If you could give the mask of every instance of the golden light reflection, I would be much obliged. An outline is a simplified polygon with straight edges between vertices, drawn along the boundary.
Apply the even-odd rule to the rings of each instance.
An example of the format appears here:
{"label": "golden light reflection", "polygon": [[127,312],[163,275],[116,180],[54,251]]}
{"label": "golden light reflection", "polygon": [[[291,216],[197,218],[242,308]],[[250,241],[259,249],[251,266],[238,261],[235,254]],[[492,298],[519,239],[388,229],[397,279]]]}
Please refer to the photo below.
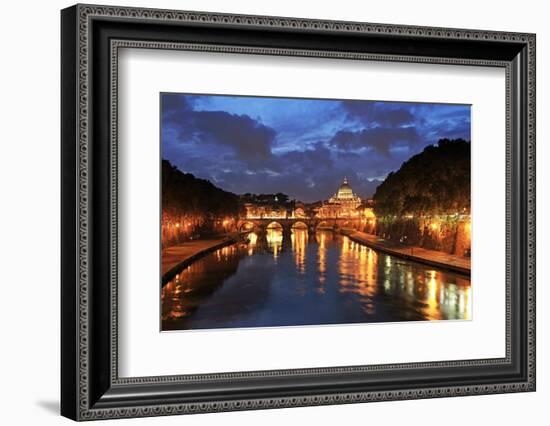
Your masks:
{"label": "golden light reflection", "polygon": [[296,267],[301,274],[305,274],[306,258],[306,248],[308,240],[308,234],[307,229],[300,228],[296,228],[292,230],[291,237],[292,251],[293,249],[295,263]]}
{"label": "golden light reflection", "polygon": [[428,278],[427,281],[427,305],[426,314],[429,320],[439,319],[439,313],[437,295],[438,286],[438,282],[436,279],[437,275],[436,271],[427,271]]}
{"label": "golden light reflection", "polygon": [[283,238],[283,234],[282,229],[276,227],[272,228],[268,228],[266,232],[266,238],[267,244],[269,249],[272,250],[274,259],[277,259],[281,250],[282,246]]}
{"label": "golden light reflection", "polygon": [[377,254],[373,250],[369,248],[367,251],[367,274],[369,286],[373,286],[376,285],[377,276],[376,274]]}
{"label": "golden light reflection", "polygon": [[445,273],[432,270],[426,272],[424,280],[425,288],[422,286],[422,282],[417,282],[419,294],[414,297],[420,297],[424,294],[426,306],[423,310],[426,319],[430,320],[453,319],[463,319],[467,320],[471,318],[471,301],[470,297],[471,291],[469,280],[457,278],[455,283],[451,283],[445,282],[449,279]]}
{"label": "golden light reflection", "polygon": [[316,240],[320,247],[324,249],[326,249],[327,243],[327,241],[332,234],[332,233],[324,231],[317,231],[315,235],[316,236]]}
{"label": "golden light reflection", "polygon": [[[319,280],[320,284],[324,284],[326,282],[327,260],[327,240],[333,234],[325,231],[316,231],[316,240],[318,244],[318,258]],[[321,286],[320,291],[324,292],[324,290]]]}
{"label": "golden light reflection", "polygon": [[339,284],[341,293],[353,293],[361,296],[364,305],[364,309],[367,314],[373,314],[375,310],[375,306],[372,302],[372,297],[376,294],[377,288],[375,269],[376,267],[376,254],[370,249],[360,244],[353,242],[349,238],[343,237],[341,245],[341,253],[338,264],[340,277]]}
{"label": "golden light reflection", "polygon": [[254,249],[257,244],[258,240],[258,236],[257,234],[252,232],[248,234],[248,255],[250,256],[254,253]]}
{"label": "golden light reflection", "polygon": [[174,279],[166,285],[163,288],[161,292],[161,298],[163,305],[168,307],[169,309],[163,311],[162,319],[165,320],[167,319],[176,320],[187,316],[191,313],[185,309],[182,303],[182,295],[187,293],[192,290],[184,284],[185,276],[192,272],[192,265],[176,276]]}

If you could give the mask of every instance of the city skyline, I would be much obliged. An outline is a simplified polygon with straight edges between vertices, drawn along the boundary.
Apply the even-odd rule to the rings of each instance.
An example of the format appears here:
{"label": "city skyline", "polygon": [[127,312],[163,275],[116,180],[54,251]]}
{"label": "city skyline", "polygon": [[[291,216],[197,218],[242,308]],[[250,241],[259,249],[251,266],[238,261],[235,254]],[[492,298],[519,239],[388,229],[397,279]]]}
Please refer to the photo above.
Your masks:
{"label": "city skyline", "polygon": [[364,198],[371,198],[376,188],[390,172],[397,170],[403,162],[442,138],[470,140],[470,105],[341,100],[279,98],[163,93],[161,97],[161,132],[162,156],[182,171],[210,181],[220,188],[237,194],[282,192],[295,199],[308,203],[328,199],[346,175],[357,194]]}

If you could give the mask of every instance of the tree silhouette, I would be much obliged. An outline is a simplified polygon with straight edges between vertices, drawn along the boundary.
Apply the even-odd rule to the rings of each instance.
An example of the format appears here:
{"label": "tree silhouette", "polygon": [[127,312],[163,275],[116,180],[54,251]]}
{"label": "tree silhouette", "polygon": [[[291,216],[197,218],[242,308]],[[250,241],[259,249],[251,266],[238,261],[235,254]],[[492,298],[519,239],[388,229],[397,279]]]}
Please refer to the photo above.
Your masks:
{"label": "tree silhouette", "polygon": [[382,184],[378,186],[374,195],[375,205],[375,212],[377,216],[431,215],[438,215],[470,212],[470,142],[460,139],[451,140],[447,139],[441,139],[436,146],[432,145],[425,148],[423,152],[412,157],[402,165],[398,171],[390,173]]}
{"label": "tree silhouette", "polygon": [[235,194],[223,190],[217,187],[207,180],[197,178],[193,175],[189,173],[183,173],[176,167],[166,160],[162,160],[162,209],[170,213],[181,215],[186,214],[194,214],[203,216],[207,218],[211,218],[227,216],[237,216],[239,212],[239,197]]}

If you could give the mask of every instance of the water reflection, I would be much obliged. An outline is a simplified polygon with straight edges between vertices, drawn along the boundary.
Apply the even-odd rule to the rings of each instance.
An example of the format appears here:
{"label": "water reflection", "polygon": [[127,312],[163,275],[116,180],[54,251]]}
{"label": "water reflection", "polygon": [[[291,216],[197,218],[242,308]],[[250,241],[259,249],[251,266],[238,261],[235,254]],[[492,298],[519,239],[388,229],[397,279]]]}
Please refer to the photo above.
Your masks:
{"label": "water reflection", "polygon": [[307,230],[299,229],[295,229],[291,234],[291,238],[292,250],[294,254],[295,264],[297,270],[301,273],[305,273],[306,257],[306,248],[308,240],[308,235]]}
{"label": "water reflection", "polygon": [[276,228],[268,228],[266,235],[267,246],[269,250],[273,253],[273,259],[277,259],[281,250],[282,246],[283,238],[283,234],[282,229]]}
{"label": "water reflection", "polygon": [[286,235],[281,228],[274,227],[259,235],[252,233],[248,235],[248,242],[222,248],[192,264],[162,289],[162,326],[163,330],[326,324],[420,320],[471,319],[471,291],[469,278],[377,252],[330,231],[318,231],[310,235],[307,229],[294,229]]}

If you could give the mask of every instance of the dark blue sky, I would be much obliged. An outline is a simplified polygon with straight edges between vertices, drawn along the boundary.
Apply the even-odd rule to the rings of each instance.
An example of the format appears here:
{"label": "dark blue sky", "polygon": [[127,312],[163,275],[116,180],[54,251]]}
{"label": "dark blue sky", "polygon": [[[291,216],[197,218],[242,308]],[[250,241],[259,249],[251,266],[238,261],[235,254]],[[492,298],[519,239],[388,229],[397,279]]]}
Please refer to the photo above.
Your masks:
{"label": "dark blue sky", "polygon": [[163,93],[161,97],[161,132],[162,156],[181,170],[209,180],[219,187],[238,194],[283,192],[294,198],[307,202],[326,199],[335,192],[345,175],[355,192],[362,197],[370,197],[379,183],[392,171],[397,170],[404,161],[423,150],[425,146],[436,143],[441,138],[463,138],[470,141],[470,106],[420,103],[249,97],[175,94]]}

